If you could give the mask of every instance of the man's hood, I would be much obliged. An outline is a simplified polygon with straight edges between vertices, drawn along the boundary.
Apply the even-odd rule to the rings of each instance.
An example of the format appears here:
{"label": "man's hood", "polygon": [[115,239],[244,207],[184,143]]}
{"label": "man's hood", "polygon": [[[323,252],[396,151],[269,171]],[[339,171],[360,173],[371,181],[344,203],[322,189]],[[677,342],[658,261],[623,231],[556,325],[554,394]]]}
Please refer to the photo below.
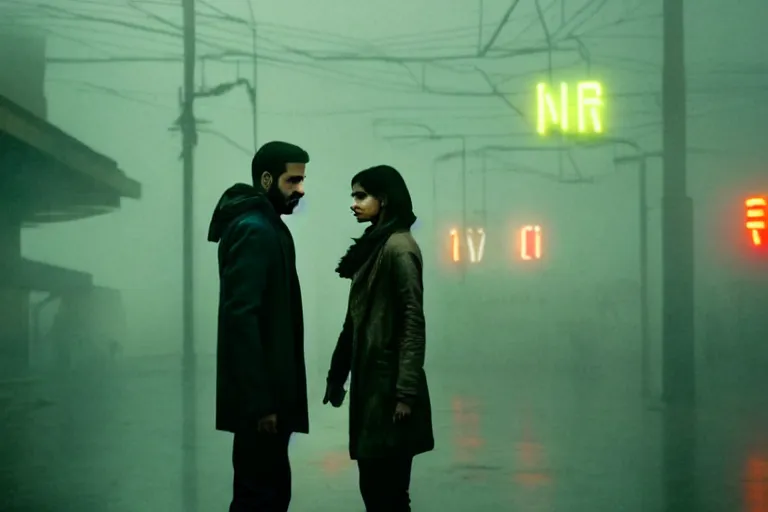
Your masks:
{"label": "man's hood", "polygon": [[218,243],[221,239],[224,232],[231,222],[244,213],[255,210],[260,210],[273,209],[273,207],[263,192],[250,185],[242,183],[238,183],[226,190],[218,202],[213,213],[209,226],[208,241]]}

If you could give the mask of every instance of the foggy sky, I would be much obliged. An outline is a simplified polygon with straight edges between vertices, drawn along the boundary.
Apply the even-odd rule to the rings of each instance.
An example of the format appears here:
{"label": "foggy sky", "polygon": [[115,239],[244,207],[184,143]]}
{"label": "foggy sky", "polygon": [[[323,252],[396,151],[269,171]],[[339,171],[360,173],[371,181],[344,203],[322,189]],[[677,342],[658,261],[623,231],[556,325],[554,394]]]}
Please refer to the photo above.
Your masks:
{"label": "foggy sky", "polygon": [[[468,140],[469,149],[489,144],[544,145],[534,132],[535,82],[546,77],[546,55],[505,60],[488,66],[495,73],[524,74],[503,87],[530,118],[522,121],[500,98],[462,98],[421,94],[406,70],[391,63],[314,63],[285,65],[258,63],[258,141],[287,140],[305,147],[311,156],[306,185],[307,197],[299,212],[287,220],[296,240],[308,328],[308,351],[325,361],[342,321],[347,284],[332,273],[336,261],[360,230],[349,214],[349,179],[359,169],[382,162],[402,170],[412,191],[419,224],[415,233],[431,263],[430,275],[437,275],[435,241],[460,220],[459,160],[434,165],[436,155],[460,149],[457,141],[392,143],[383,136],[422,133],[412,128],[372,127],[375,117],[423,123],[444,134],[498,134],[491,138]],[[182,78],[181,63],[52,65],[47,69],[49,121],[117,161],[122,169],[144,186],[141,201],[124,201],[121,210],[107,216],[24,231],[24,256],[94,273],[97,284],[122,289],[129,319],[126,355],[177,353],[181,326],[181,147],[179,133],[168,131],[179,113],[178,91]],[[729,157],[689,156],[690,189],[696,203],[698,273],[715,280],[723,267],[715,226],[767,171],[756,163],[768,157],[764,141],[766,68],[761,53],[768,43],[762,20],[768,19],[768,4],[762,0],[731,2],[727,9],[715,0],[686,2],[690,101],[689,146],[733,150]],[[593,184],[567,185],[534,175],[509,172],[510,165],[489,164],[487,205],[489,244],[511,237],[518,225],[542,224],[551,242],[546,248],[547,271],[578,287],[591,281],[637,280],[637,187],[634,166],[613,167],[613,157],[630,151],[609,147],[574,152],[583,174],[602,178]],[[259,52],[281,57],[280,44],[303,49],[434,55],[474,50],[477,44],[478,2],[412,1],[275,0],[253,3],[259,28]],[[649,151],[661,150],[661,111],[656,97],[614,97],[610,94],[660,91],[661,35],[660,2],[614,0],[581,29],[592,56],[592,67],[573,66],[574,58],[555,57],[554,81],[596,78],[606,86],[610,136],[633,139]],[[195,256],[197,351],[214,353],[217,290],[216,247],[206,241],[207,222],[220,193],[233,182],[250,180],[251,110],[244,91],[236,90],[223,97],[197,100],[196,117],[245,149],[239,150],[213,134],[201,133],[195,161]],[[108,55],[179,55],[182,41],[110,25],[40,19],[31,21],[49,27],[48,57],[90,57]],[[523,0],[497,44],[542,45],[544,40],[533,2]],[[250,31],[245,27],[199,18],[199,54],[212,51],[203,40],[250,52]],[[661,161],[650,159],[651,249],[654,276],[658,275]],[[431,68],[427,74],[431,87],[488,91],[478,74]],[[251,75],[251,66],[211,62],[198,66],[198,85],[207,86]],[[137,12],[74,1],[45,0],[50,4],[158,26]],[[505,154],[506,161],[556,176],[560,165],[555,153]],[[484,38],[488,38],[509,3],[503,0],[484,1]],[[469,159],[468,208],[479,208],[478,159]],[[220,10],[248,19],[245,0],[216,1]],[[146,3],[145,9],[180,23],[181,8]],[[499,255],[498,271],[524,275],[519,263]],[[611,24],[635,4],[634,22],[590,31],[591,27]],[[432,219],[432,170],[438,170],[438,220]],[[552,27],[559,25],[559,3],[543,2]],[[576,13],[583,2],[568,0],[567,13]],[[554,287],[555,280],[543,280],[537,286]],[[428,318],[439,330],[440,316]]]}

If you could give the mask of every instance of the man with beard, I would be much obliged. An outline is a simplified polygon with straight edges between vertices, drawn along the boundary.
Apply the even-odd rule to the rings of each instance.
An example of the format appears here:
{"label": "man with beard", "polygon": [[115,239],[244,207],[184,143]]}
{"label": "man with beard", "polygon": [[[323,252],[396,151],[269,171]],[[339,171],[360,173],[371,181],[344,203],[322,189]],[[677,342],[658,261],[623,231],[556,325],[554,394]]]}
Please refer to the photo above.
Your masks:
{"label": "man with beard", "polygon": [[288,453],[289,439],[292,433],[308,433],[308,411],[303,338],[303,311],[292,236],[280,215],[290,215],[304,194],[305,167],[309,160],[308,152],[292,144],[277,141],[267,143],[258,150],[251,163],[253,185],[238,183],[227,190],[217,204],[210,224],[208,240],[218,244],[220,288],[218,319],[216,429],[234,433],[233,453],[234,483],[230,511],[287,512],[291,498],[291,471]]}

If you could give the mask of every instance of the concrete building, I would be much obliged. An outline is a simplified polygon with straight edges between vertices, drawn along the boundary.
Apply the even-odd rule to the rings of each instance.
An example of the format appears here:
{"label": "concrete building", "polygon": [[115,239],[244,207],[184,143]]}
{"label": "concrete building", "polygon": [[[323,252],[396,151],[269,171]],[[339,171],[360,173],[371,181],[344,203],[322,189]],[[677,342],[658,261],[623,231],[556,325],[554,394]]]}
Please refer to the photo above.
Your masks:
{"label": "concrete building", "polygon": [[[45,80],[45,40],[42,36],[26,33],[0,34],[0,155],[0,361],[14,368],[24,368],[28,362],[31,321],[30,293],[37,291],[59,296],[86,291],[93,287],[93,277],[89,274],[26,259],[21,254],[21,231],[50,223],[72,221],[111,212],[119,208],[123,198],[140,199],[141,185],[127,177],[113,160],[97,152],[47,121],[47,107],[44,90]],[[94,240],[94,248],[104,240]]]}

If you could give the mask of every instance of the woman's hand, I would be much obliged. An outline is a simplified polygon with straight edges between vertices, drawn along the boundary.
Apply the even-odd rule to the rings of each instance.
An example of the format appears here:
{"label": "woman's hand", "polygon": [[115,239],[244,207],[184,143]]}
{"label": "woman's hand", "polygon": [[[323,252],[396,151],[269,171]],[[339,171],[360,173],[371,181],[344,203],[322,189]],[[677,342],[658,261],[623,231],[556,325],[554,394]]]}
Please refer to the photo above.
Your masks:
{"label": "woman's hand", "polygon": [[331,403],[334,408],[338,408],[342,406],[345,398],[346,392],[343,387],[344,386],[339,386],[332,383],[328,382],[323,400],[323,404]]}
{"label": "woman's hand", "polygon": [[393,416],[393,421],[395,422],[400,421],[406,418],[411,415],[411,410],[410,406],[402,402],[398,402],[396,406],[395,412]]}

